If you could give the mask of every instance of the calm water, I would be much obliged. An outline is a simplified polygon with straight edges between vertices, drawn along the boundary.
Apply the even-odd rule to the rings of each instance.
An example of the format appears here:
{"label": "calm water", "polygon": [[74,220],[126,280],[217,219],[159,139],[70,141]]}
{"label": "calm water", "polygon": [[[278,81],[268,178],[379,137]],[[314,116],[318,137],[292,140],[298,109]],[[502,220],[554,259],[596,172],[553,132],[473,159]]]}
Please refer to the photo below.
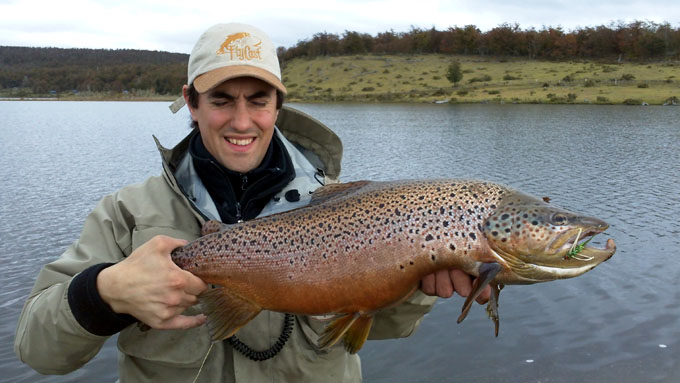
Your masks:
{"label": "calm water", "polygon": [[[464,382],[671,382],[680,381],[680,263],[677,259],[680,242],[680,108],[665,107],[496,105],[453,106],[445,105],[296,105],[333,128],[344,141],[343,180],[446,177],[475,178],[505,183],[539,196],[551,196],[552,203],[603,218],[612,225],[599,243],[612,236],[619,247],[613,259],[579,278],[536,285],[506,287],[500,296],[501,335],[493,337],[493,324],[477,304],[463,323],[455,324],[463,299],[440,300],[415,334],[407,339],[369,342],[361,352],[365,382],[459,381]],[[0,102],[0,274],[0,377],[21,382],[112,381],[116,380],[116,353],[113,338],[93,361],[77,372],[64,377],[43,377],[21,364],[11,350],[17,318],[41,265],[57,257],[78,235],[85,216],[104,194],[160,173],[159,158],[150,134],[155,134],[167,146],[173,146],[187,131],[187,112],[172,116],[164,103]]]}

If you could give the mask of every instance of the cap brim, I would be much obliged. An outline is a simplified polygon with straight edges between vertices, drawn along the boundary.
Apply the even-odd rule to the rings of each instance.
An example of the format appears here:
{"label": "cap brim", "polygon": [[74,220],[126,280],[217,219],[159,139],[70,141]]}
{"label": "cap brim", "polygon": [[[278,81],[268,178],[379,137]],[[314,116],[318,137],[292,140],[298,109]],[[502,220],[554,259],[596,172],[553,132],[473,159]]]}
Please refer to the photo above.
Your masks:
{"label": "cap brim", "polygon": [[209,90],[225,81],[239,77],[253,77],[266,82],[273,86],[284,94],[287,94],[287,90],[279,79],[274,75],[263,69],[246,65],[233,65],[218,68],[198,76],[193,83],[195,88],[199,93],[203,93]]}

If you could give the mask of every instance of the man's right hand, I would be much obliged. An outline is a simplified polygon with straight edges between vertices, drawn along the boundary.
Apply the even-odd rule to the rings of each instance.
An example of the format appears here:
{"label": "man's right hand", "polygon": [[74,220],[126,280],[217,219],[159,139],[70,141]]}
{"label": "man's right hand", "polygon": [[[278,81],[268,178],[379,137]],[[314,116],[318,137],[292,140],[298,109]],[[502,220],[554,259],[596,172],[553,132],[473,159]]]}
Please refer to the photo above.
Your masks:
{"label": "man's right hand", "polygon": [[186,329],[199,326],[205,322],[206,318],[203,314],[192,316],[180,315],[188,308],[197,303],[199,294],[209,287],[199,278],[175,265],[170,254],[175,248],[186,245],[187,241],[160,235],[153,238],[135,250],[124,260],[101,271],[97,279],[97,288],[102,298],[115,312],[129,314],[151,327],[157,329]]}

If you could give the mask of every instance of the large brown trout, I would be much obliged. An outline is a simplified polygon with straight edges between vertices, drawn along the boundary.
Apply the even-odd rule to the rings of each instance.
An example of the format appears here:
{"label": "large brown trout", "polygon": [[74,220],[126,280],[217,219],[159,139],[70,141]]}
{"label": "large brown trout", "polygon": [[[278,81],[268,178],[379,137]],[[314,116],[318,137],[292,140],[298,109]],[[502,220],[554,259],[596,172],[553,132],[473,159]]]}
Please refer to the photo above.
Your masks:
{"label": "large brown trout", "polygon": [[603,249],[589,246],[585,242],[608,227],[604,221],[574,213],[551,205],[545,201],[497,184],[486,182],[455,180],[429,180],[424,181],[375,182],[365,181],[324,186],[315,192],[309,205],[298,209],[233,225],[221,225],[213,221],[204,225],[204,236],[172,253],[173,262],[209,283],[222,286],[202,294],[214,340],[228,338],[263,309],[303,315],[339,315],[327,327],[319,342],[321,347],[329,347],[342,338],[348,351],[355,352],[361,348],[369,332],[373,316],[377,311],[404,301],[418,288],[421,278],[438,270],[456,268],[478,277],[457,322],[464,319],[474,300],[488,283],[492,286],[492,294],[487,309],[498,335],[497,301],[500,289],[507,284],[529,284],[579,276],[610,258],[615,252],[615,242],[610,238]]}

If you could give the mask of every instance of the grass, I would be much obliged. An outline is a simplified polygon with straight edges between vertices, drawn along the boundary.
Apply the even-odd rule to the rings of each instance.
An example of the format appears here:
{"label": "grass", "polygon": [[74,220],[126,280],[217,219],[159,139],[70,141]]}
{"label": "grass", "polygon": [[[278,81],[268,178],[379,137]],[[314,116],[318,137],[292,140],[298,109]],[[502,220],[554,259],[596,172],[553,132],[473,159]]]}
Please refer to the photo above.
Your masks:
{"label": "grass", "polygon": [[[386,102],[430,102],[441,100],[464,103],[496,102],[515,103],[576,103],[631,104],[635,103],[662,104],[671,97],[680,97],[680,62],[646,63],[602,63],[585,61],[553,62],[518,59],[504,59],[466,56],[421,55],[415,56],[362,56],[323,57],[311,59],[295,59],[285,65],[283,71],[284,82],[289,90],[288,101],[363,101]],[[462,81],[455,86],[446,79],[446,71],[451,60],[458,60],[464,73]]]}
{"label": "grass", "polygon": [[[680,62],[628,63],[606,63],[590,61],[553,62],[522,59],[503,59],[491,57],[468,56],[420,55],[405,56],[393,55],[369,55],[363,56],[320,57],[312,59],[295,59],[283,65],[283,81],[289,92],[286,101],[311,102],[423,102],[445,101],[463,103],[562,103],[585,104],[642,104],[661,105],[671,98],[680,99]],[[44,98],[64,100],[134,100],[174,101],[179,95],[158,95],[143,90],[131,95],[111,92],[50,95],[32,95],[29,89],[0,91],[0,98]],[[446,79],[446,72],[452,60],[460,61],[463,79],[455,86]]]}

